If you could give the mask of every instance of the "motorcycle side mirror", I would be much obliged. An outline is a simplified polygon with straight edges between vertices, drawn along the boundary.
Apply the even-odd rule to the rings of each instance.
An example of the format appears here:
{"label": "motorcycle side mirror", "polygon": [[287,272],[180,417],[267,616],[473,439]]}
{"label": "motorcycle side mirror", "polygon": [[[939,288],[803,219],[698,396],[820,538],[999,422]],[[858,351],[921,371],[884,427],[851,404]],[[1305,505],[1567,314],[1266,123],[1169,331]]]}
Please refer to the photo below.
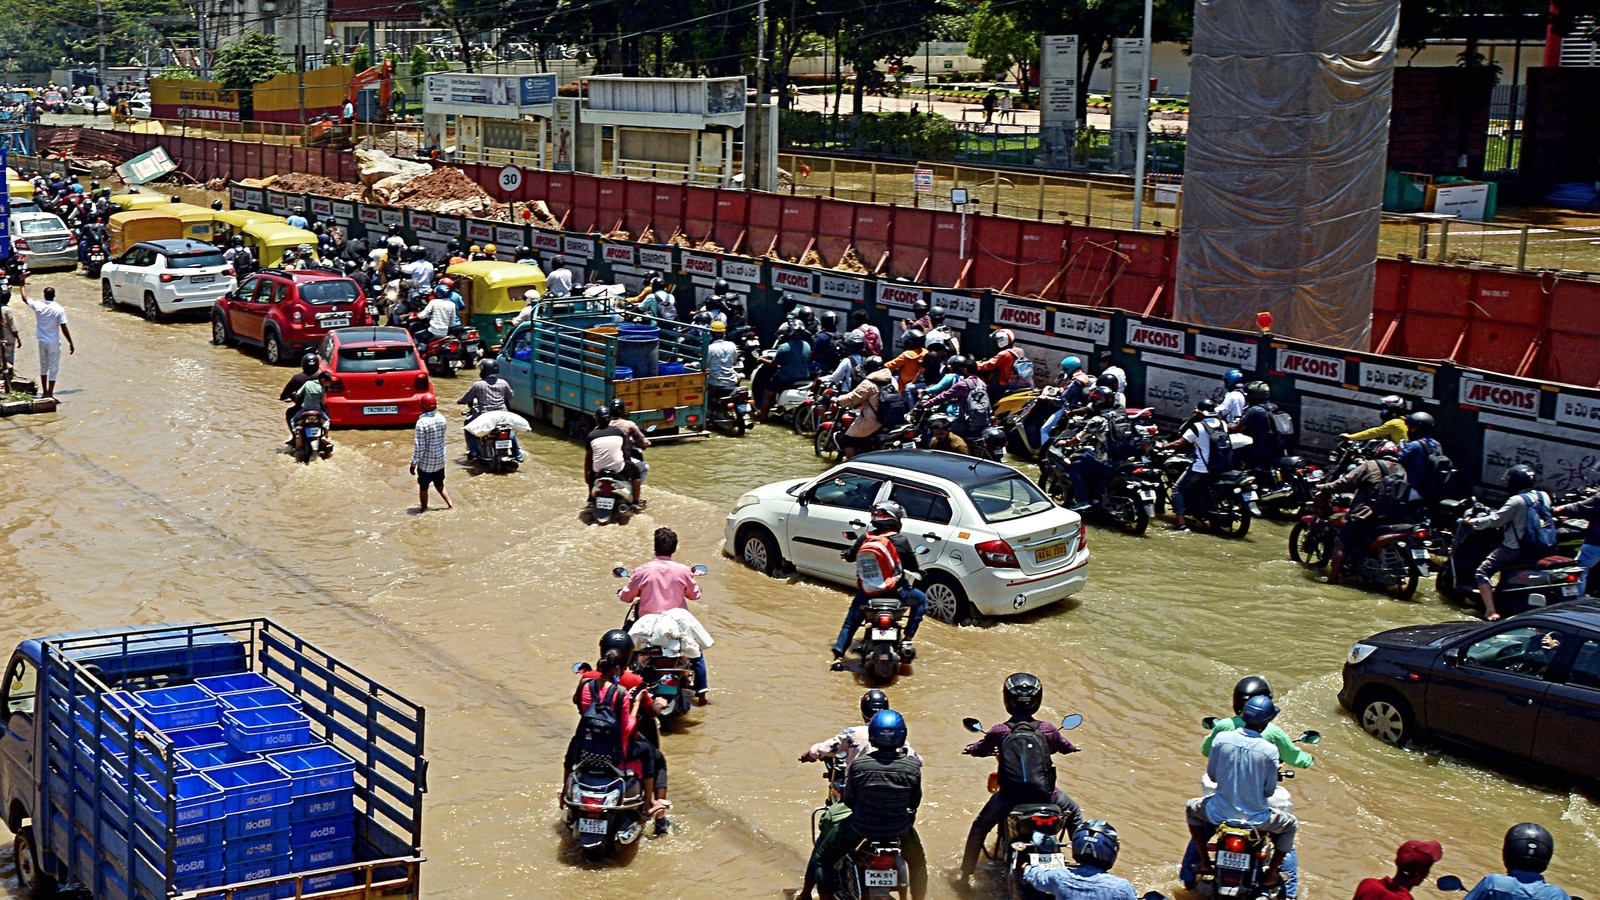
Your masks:
{"label": "motorcycle side mirror", "polygon": [[1312,730],[1306,730],[1296,740],[1297,743],[1301,743],[1315,745],[1320,743],[1322,737],[1319,731]]}
{"label": "motorcycle side mirror", "polygon": [[588,662],[580,662],[574,664],[571,671],[575,674],[579,674],[593,670],[592,667]]}
{"label": "motorcycle side mirror", "polygon": [[613,568],[612,573],[614,577],[621,578],[625,578],[630,576],[630,573],[628,569],[624,567],[619,566]]}
{"label": "motorcycle side mirror", "polygon": [[930,552],[930,548],[926,545],[918,545],[913,552],[917,555],[928,555]]}
{"label": "motorcycle side mirror", "polygon": [[1448,892],[1462,892],[1466,890],[1464,883],[1460,877],[1453,875],[1446,875],[1439,878],[1436,883],[1437,890]]}
{"label": "motorcycle side mirror", "polygon": [[1201,723],[1203,728],[1208,731],[1214,730],[1216,724],[1219,720],[1219,717],[1213,716],[1207,716],[1202,718]]}
{"label": "motorcycle side mirror", "polygon": [[691,567],[691,573],[697,576],[702,576],[708,573],[708,567],[704,565],[696,565]]}
{"label": "motorcycle side mirror", "polygon": [[962,725],[967,730],[976,733],[982,734],[986,731],[978,719],[971,717],[962,718]]}
{"label": "motorcycle side mirror", "polygon": [[1443,658],[1446,664],[1454,666],[1460,663],[1462,653],[1460,647],[1453,647],[1444,651]]}
{"label": "motorcycle side mirror", "polygon": [[1084,717],[1080,714],[1069,714],[1061,721],[1060,730],[1074,730],[1082,724]]}

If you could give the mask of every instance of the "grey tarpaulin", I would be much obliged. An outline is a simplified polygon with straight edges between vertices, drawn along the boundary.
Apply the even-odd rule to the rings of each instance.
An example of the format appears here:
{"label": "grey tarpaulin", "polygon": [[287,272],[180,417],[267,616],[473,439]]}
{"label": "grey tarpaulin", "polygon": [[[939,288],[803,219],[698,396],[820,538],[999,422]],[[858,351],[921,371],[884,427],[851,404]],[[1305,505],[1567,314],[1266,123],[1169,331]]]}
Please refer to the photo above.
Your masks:
{"label": "grey tarpaulin", "polygon": [[1175,310],[1178,318],[1204,325],[1250,329],[1259,310],[1273,313],[1275,333],[1364,351],[1368,346],[1400,0],[1196,0],[1191,100]]}

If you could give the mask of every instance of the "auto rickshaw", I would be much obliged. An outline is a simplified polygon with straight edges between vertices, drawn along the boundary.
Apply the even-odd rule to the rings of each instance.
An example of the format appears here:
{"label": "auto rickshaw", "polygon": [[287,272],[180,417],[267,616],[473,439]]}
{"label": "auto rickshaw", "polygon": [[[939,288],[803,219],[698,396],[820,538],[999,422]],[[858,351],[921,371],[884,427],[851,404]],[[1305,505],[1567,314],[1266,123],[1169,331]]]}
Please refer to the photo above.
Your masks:
{"label": "auto rickshaw", "polygon": [[162,210],[144,209],[119,212],[110,216],[107,223],[108,237],[108,255],[114,258],[133,245],[142,241],[163,240],[174,240],[182,238],[184,225],[181,219]]}
{"label": "auto rickshaw", "polygon": [[208,210],[213,224],[213,243],[220,247],[224,247],[231,243],[231,239],[234,235],[241,234],[245,227],[260,223],[288,224],[283,217],[265,213],[236,209],[234,210]]}
{"label": "auto rickshaw", "polygon": [[121,211],[141,210],[159,206],[171,205],[171,198],[167,195],[149,193],[118,194],[108,198],[113,207]]}
{"label": "auto rickshaw", "polygon": [[215,211],[208,208],[186,203],[169,203],[165,206],[151,209],[176,216],[183,222],[183,238],[206,242],[214,242],[214,227],[213,218]]}
{"label": "auto rickshaw", "polygon": [[546,276],[537,265],[485,260],[460,263],[449,267],[446,274],[452,278],[466,305],[465,323],[476,327],[485,347],[500,346],[511,327],[512,320],[525,306],[524,294],[529,289],[537,290],[542,296],[546,288]]}
{"label": "auto rickshaw", "polygon": [[250,248],[260,268],[277,268],[282,265],[284,251],[297,249],[304,244],[310,246],[312,259],[317,260],[318,237],[312,231],[274,222],[261,222],[244,226],[240,233],[246,246]]}
{"label": "auto rickshaw", "polygon": [[14,207],[34,204],[35,188],[32,182],[7,179],[7,192],[10,204]]}

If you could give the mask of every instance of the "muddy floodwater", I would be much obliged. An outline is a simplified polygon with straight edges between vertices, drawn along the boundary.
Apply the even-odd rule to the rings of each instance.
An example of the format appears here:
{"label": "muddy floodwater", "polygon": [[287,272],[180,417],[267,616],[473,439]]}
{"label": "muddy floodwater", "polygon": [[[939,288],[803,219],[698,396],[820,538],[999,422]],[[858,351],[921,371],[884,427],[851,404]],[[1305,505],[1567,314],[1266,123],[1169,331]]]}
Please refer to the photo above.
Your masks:
{"label": "muddy floodwater", "polygon": [[[626,897],[776,896],[797,886],[809,846],[809,814],[824,794],[820,767],[795,762],[804,747],[856,722],[861,683],[827,668],[827,651],[849,599],[839,588],[759,576],[721,555],[723,517],[740,492],[767,481],[821,470],[808,442],[774,428],[652,450],[648,511],[624,526],[592,527],[580,521],[582,449],[549,430],[523,438],[529,462],[512,476],[471,475],[453,402],[471,382],[440,379],[436,385],[450,418],[452,510],[416,515],[410,430],[339,431],[333,458],[302,467],[280,451],[285,431],[278,392],[293,370],[267,367],[254,352],[212,346],[204,319],[157,324],[98,306],[96,287],[78,274],[34,278],[59,288],[79,352],[62,360],[59,414],[0,419],[0,568],[3,641],[112,624],[271,618],[426,707],[430,789],[425,808],[423,888],[429,897]],[[1225,712],[1236,678],[1257,671],[1272,680],[1286,731],[1322,730],[1316,766],[1292,781],[1305,898],[1348,898],[1359,878],[1390,873],[1395,846],[1407,838],[1439,839],[1447,854],[1435,871],[1475,878],[1498,867],[1500,838],[1510,823],[1539,820],[1556,835],[1551,880],[1592,898],[1600,883],[1600,811],[1590,795],[1532,786],[1449,754],[1397,750],[1368,737],[1336,704],[1340,667],[1351,642],[1383,628],[1462,617],[1425,588],[1414,603],[1317,583],[1286,557],[1287,526],[1265,521],[1238,543],[1154,526],[1143,539],[1090,528],[1090,584],[1071,601],[1026,617],[960,628],[930,621],[920,636],[918,662],[887,691],[926,762],[919,826],[933,872],[931,897],[958,897],[948,880],[993,763],[962,757],[961,716],[1003,719],[999,684],[1010,671],[1029,669],[1045,681],[1044,718],[1082,712],[1078,754],[1058,761],[1061,782],[1091,816],[1111,820],[1124,840],[1118,871],[1142,890],[1173,892],[1184,838],[1182,807],[1202,775],[1200,716]],[[649,558],[651,529],[666,523],[681,534],[680,560],[710,566],[698,614],[718,643],[709,656],[714,703],[665,738],[676,832],[642,844],[625,864],[584,865],[565,839],[556,803],[562,754],[575,721],[570,670],[625,613],[609,569]],[[9,850],[0,851],[5,896],[18,896]],[[27,340],[18,368],[37,374],[37,347]],[[31,336],[32,313],[14,302],[20,328]]]}

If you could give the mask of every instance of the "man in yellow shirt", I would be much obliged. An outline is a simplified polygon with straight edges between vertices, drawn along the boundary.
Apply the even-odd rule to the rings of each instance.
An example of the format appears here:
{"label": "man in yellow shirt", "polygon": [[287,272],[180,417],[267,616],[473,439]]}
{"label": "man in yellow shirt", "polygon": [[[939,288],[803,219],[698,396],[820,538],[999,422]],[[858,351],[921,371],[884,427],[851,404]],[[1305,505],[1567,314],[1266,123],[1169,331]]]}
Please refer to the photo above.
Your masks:
{"label": "man in yellow shirt", "polygon": [[1405,418],[1407,407],[1406,401],[1398,395],[1387,395],[1380,400],[1383,419],[1383,424],[1354,433],[1343,433],[1339,435],[1341,440],[1350,441],[1386,440],[1394,442],[1396,446],[1402,445],[1409,437]]}

